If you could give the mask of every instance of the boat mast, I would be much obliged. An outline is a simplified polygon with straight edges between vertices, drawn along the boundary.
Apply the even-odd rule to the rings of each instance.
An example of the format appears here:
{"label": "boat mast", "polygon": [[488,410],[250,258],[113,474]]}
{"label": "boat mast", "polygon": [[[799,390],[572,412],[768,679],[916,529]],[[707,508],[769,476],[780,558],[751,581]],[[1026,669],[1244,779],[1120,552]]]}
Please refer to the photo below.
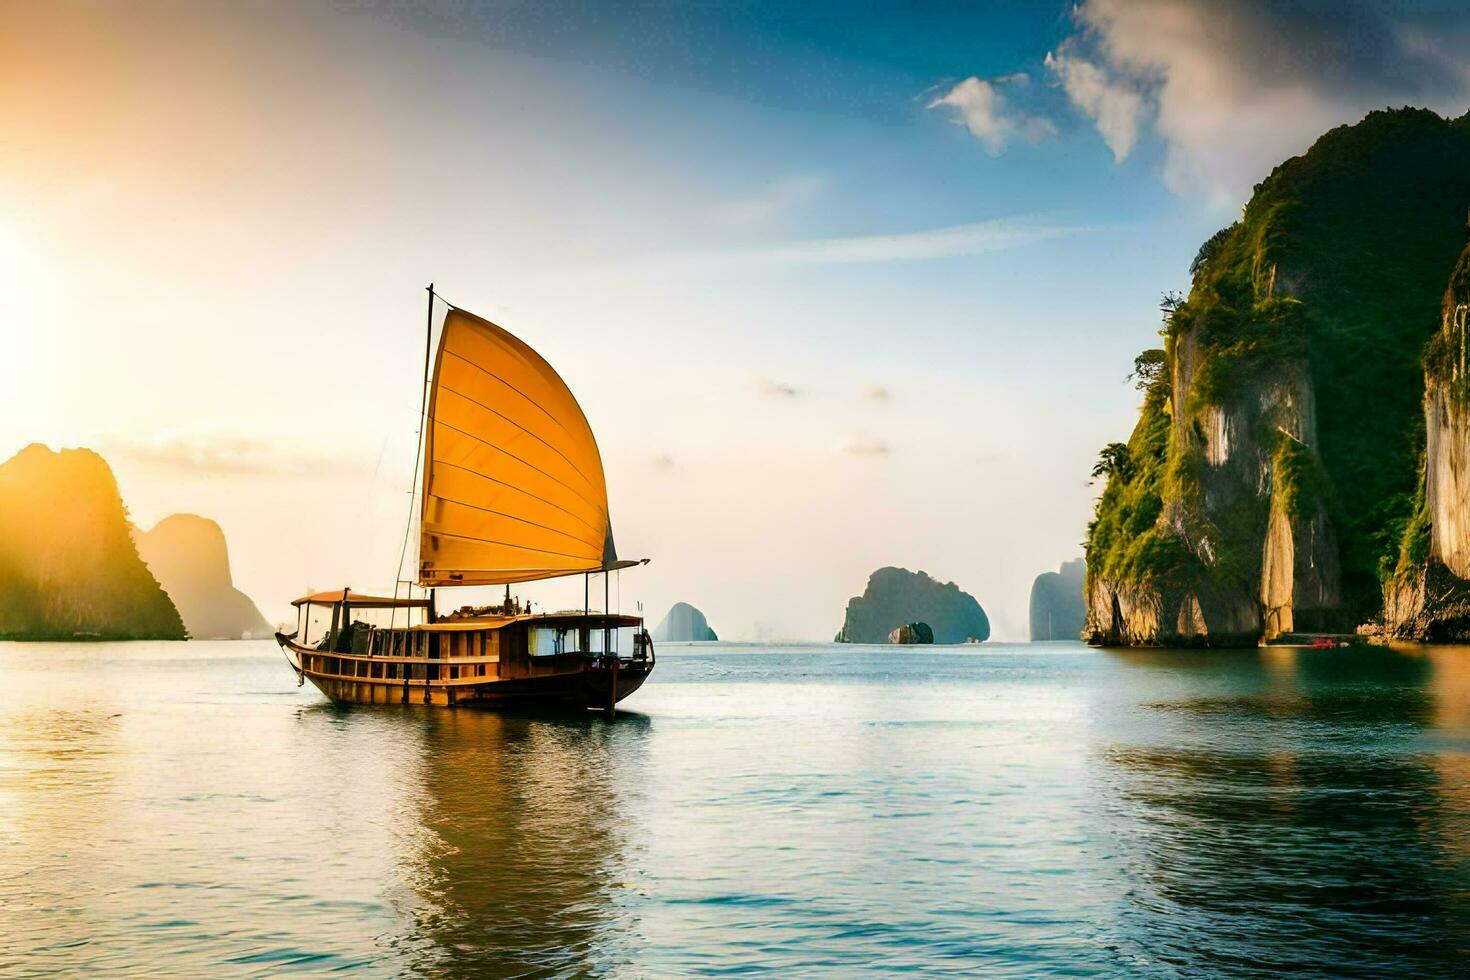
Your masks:
{"label": "boat mast", "polygon": [[[396,604],[403,568],[408,540],[412,530],[415,496],[417,491],[419,467],[423,452],[424,442],[431,349],[433,314],[435,295],[432,281],[427,288],[428,304],[426,319],[425,349],[421,397],[420,428],[418,434],[413,471],[411,479],[409,510],[400,553],[400,559],[395,576],[394,600],[395,605],[390,612],[390,629],[394,627],[396,616]],[[412,580],[408,580],[408,598],[412,598]]]}

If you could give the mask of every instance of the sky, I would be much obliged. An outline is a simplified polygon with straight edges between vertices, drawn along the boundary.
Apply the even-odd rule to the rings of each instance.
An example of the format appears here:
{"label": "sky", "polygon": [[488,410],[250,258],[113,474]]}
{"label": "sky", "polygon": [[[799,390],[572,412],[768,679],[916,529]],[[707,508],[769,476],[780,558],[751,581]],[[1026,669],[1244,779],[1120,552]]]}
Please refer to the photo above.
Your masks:
{"label": "sky", "polygon": [[[274,623],[307,588],[391,589],[406,519],[418,423],[426,287],[512,331],[550,359],[577,395],[601,443],[620,555],[653,559],[614,584],[619,605],[658,617],[676,600],[696,604],[727,640],[829,640],[871,571],[887,564],[923,570],[977,596],[999,639],[1024,639],[1031,580],[1079,554],[1097,490],[1086,476],[1100,446],[1129,434],[1139,396],[1127,379],[1135,354],[1157,344],[1160,295],[1183,289],[1198,244],[1235,219],[1256,182],[1327,129],[1386,105],[1417,104],[1454,116],[1470,107],[1470,21],[1464,4],[1138,0],[981,4],[212,2],[0,3],[0,459],[32,442],[96,448],[110,461],[135,524],[192,511],[225,529],[236,582]],[[521,589],[544,606],[580,603],[580,580]]]}

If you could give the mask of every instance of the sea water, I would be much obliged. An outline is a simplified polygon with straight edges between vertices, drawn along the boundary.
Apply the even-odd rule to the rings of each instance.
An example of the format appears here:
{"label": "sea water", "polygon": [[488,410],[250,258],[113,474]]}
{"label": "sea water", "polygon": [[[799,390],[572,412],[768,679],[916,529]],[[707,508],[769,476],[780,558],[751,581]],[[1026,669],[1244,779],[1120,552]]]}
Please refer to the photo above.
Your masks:
{"label": "sea water", "polygon": [[1071,644],[917,648],[661,645],[657,670],[615,720],[406,707],[337,707],[297,681],[273,643],[0,644],[0,975],[100,972],[215,977],[341,971],[367,976],[666,976],[768,972],[777,976],[928,975],[1447,975],[1464,970],[1470,941],[1470,650],[1095,651]]}

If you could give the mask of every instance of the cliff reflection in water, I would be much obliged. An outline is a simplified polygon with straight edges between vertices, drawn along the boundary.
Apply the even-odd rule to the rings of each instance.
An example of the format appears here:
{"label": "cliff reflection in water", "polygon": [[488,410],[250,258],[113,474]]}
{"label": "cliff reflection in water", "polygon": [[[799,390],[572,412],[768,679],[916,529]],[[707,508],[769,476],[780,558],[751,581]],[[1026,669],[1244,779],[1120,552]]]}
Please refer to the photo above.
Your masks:
{"label": "cliff reflection in water", "polygon": [[[1142,726],[1131,725],[1102,748],[1103,799],[1114,827],[1126,829],[1119,855],[1134,886],[1119,913],[1121,931],[1140,958],[1185,969],[1270,974],[1340,962],[1345,949],[1367,976],[1419,971],[1453,973],[1470,938],[1467,789],[1463,752],[1448,751],[1439,733],[1463,720],[1470,698],[1465,650],[1275,651],[1202,652],[1196,657],[1137,651],[1116,654],[1132,666],[1181,672],[1178,697],[1141,702]],[[1406,944],[1403,933],[1406,921],[1443,943]]]}
{"label": "cliff reflection in water", "polygon": [[414,928],[399,942],[416,970],[445,975],[589,975],[618,966],[612,950],[633,948],[637,919],[616,904],[632,853],[640,847],[638,803],[649,719],[625,713],[611,726],[600,720],[463,711],[434,713],[425,719],[419,807],[412,836],[403,839],[403,873],[411,894],[403,903]]}

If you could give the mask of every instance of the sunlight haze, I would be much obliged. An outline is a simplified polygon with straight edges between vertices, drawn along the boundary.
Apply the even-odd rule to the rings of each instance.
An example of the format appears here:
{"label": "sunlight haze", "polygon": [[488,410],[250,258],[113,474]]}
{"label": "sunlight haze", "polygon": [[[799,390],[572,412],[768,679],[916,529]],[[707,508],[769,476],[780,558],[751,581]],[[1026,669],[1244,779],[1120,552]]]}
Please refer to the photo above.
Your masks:
{"label": "sunlight haze", "polygon": [[[1401,84],[1386,68],[1341,89],[1299,84],[1289,105],[1259,97],[1203,44],[1210,8],[1177,2],[1177,45],[1166,51],[1129,44],[1130,15],[1120,2],[874,15],[859,45],[835,13],[768,5],[713,9],[697,24],[664,7],[496,6],[7,2],[0,42],[0,315],[9,356],[0,362],[0,458],[34,442],[95,448],[112,464],[134,523],[146,527],[176,511],[210,516],[225,529],[236,584],[276,623],[306,588],[390,589],[406,517],[418,422],[427,286],[523,338],[556,367],[578,398],[600,442],[620,554],[653,562],[620,578],[623,609],[640,600],[653,618],[681,599],[699,606],[722,639],[830,640],[872,570],[895,564],[955,582],[982,602],[1000,639],[1024,639],[1031,579],[1079,555],[1096,492],[1087,477],[1098,448],[1130,431],[1139,395],[1126,380],[1136,351],[1154,345],[1160,294],[1185,287],[1197,244],[1233,219],[1255,180],[1322,130],[1400,96],[1463,112],[1464,66]],[[1202,155],[1244,105],[1265,121],[1225,157]],[[542,582],[523,591],[544,605],[580,605],[581,581]],[[1244,45],[1275,15],[1231,20]],[[1129,82],[1162,71],[1194,89]],[[1434,38],[1435,12],[1409,27]],[[1207,118],[1190,99],[1216,100]]]}

